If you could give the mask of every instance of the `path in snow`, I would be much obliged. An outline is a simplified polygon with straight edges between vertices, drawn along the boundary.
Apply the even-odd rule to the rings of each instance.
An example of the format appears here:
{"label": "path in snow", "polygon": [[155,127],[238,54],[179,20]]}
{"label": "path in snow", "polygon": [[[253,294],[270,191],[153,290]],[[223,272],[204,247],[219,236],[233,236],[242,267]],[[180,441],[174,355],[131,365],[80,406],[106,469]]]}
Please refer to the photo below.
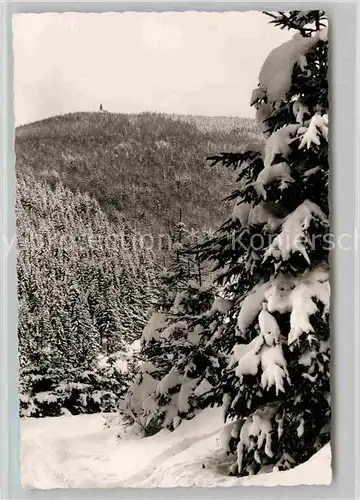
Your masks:
{"label": "path in snow", "polygon": [[104,418],[100,415],[83,415],[79,416],[37,419],[21,419],[21,453],[22,483],[24,488],[88,488],[201,486],[205,487],[222,486],[257,485],[329,484],[331,480],[330,445],[324,448],[308,462],[290,471],[273,473],[249,478],[238,479],[227,475],[228,458],[220,449],[220,432],[223,426],[221,412],[217,409],[207,409],[192,420],[183,422],[174,432],[162,431],[156,435],[144,439],[132,438],[117,439],[114,428],[104,428]]}

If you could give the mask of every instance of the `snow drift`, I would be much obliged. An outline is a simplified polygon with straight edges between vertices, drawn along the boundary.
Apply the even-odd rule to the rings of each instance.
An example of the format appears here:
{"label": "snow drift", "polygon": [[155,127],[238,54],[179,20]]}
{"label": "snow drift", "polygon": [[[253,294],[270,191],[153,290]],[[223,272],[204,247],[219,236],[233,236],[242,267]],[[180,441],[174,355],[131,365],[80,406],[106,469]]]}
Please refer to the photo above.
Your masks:
{"label": "snow drift", "polygon": [[151,437],[140,439],[133,435],[129,435],[120,424],[118,430],[122,437],[118,439],[113,427],[105,427],[106,418],[100,414],[38,419],[21,419],[21,480],[24,488],[50,489],[59,488],[175,487],[180,486],[206,487],[225,486],[324,484],[331,484],[331,455],[330,444],[324,447],[306,463],[286,472],[274,472],[245,478],[231,477],[226,474],[231,461],[221,446],[221,430],[224,426],[220,409],[207,409],[190,421],[185,421],[173,432],[164,430]]}

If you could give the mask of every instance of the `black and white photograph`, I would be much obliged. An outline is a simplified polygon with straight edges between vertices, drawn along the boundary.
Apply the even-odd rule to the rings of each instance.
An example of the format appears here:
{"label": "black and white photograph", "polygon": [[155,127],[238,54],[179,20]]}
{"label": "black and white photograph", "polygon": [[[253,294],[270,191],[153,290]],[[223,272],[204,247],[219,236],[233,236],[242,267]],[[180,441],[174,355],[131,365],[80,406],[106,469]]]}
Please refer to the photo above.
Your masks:
{"label": "black and white photograph", "polygon": [[328,20],[323,10],[296,11],[47,13],[14,15],[12,23],[14,61],[13,76],[15,124],[19,398],[21,482],[24,489],[87,488],[141,488],[330,485],[332,478],[331,455],[331,414],[330,255],[336,243],[330,229],[328,134],[329,91]]}

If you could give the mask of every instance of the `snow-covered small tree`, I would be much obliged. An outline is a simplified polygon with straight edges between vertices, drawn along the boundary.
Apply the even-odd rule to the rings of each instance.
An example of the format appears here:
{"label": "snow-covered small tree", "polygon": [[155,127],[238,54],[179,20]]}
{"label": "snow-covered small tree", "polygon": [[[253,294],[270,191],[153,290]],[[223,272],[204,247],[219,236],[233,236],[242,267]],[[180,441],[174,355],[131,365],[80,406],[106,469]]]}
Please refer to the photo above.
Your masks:
{"label": "snow-covered small tree", "polygon": [[154,399],[157,384],[171,369],[172,363],[163,349],[163,341],[161,334],[169,322],[170,312],[178,292],[185,289],[187,282],[190,278],[190,268],[188,262],[180,253],[182,245],[178,244],[175,248],[175,255],[171,258],[168,268],[164,268],[158,277],[158,291],[149,312],[150,317],[142,333],[140,341],[141,345],[140,352],[136,354],[140,361],[135,364],[134,378],[120,406],[120,411],[129,425],[138,424],[144,434],[152,434],[160,429],[164,418],[162,409],[157,404]]}
{"label": "snow-covered small tree", "polygon": [[217,400],[223,397],[225,418],[234,421],[226,449],[236,455],[230,473],[243,475],[256,473],[263,467],[274,466],[288,468],[306,460],[330,439],[330,384],[329,303],[330,297],[328,255],[329,247],[328,160],[328,56],[327,23],[323,11],[294,12],[270,14],[272,24],[295,31],[293,37],[270,53],[259,72],[259,84],[252,94],[250,104],[256,108],[256,117],[265,139],[263,149],[212,157],[213,164],[221,163],[238,169],[238,190],[230,197],[236,200],[232,216],[202,248],[202,259],[213,261],[221,272],[219,279],[231,304],[225,324],[219,325],[218,341],[221,350],[229,355],[228,365],[223,372]]}
{"label": "snow-covered small tree", "polygon": [[109,412],[113,412],[117,411],[120,398],[123,396],[128,386],[128,381],[126,361],[126,357],[123,350],[108,355],[102,354],[98,355],[87,367],[77,368],[68,371],[68,376],[56,388],[56,392],[62,397],[62,411],[66,410],[71,414]]}
{"label": "snow-covered small tree", "polygon": [[130,423],[136,423],[142,427],[145,434],[151,434],[165,427],[172,430],[184,419],[190,419],[200,410],[213,404],[214,389],[219,385],[222,368],[225,366],[225,357],[214,348],[213,338],[215,334],[215,329],[224,319],[229,307],[229,301],[215,296],[215,289],[207,289],[191,279],[185,288],[177,293],[173,305],[166,315],[155,314],[144,331],[141,355],[145,362],[141,364],[134,381],[131,385],[121,408]]}
{"label": "snow-covered small tree", "polygon": [[159,296],[151,317],[143,332],[141,341],[142,345],[140,355],[143,361],[138,370],[121,407],[121,411],[130,423],[138,423],[145,434],[153,433],[164,427],[174,429],[182,419],[192,418],[198,410],[209,404],[208,395],[212,388],[218,384],[221,371],[218,353],[214,350],[211,342],[214,332],[214,326],[220,322],[219,316],[224,314],[224,305],[227,301],[215,296],[216,290],[203,285],[202,271],[197,258],[183,245],[177,243],[170,267],[161,274]]}
{"label": "snow-covered small tree", "polygon": [[54,346],[48,347],[38,348],[29,356],[20,360],[20,416],[37,417],[58,416],[62,414],[64,405],[65,396],[63,392],[58,390],[60,384],[62,384],[64,379],[64,371],[68,368],[68,376],[71,377],[70,372],[71,368],[58,350]]}

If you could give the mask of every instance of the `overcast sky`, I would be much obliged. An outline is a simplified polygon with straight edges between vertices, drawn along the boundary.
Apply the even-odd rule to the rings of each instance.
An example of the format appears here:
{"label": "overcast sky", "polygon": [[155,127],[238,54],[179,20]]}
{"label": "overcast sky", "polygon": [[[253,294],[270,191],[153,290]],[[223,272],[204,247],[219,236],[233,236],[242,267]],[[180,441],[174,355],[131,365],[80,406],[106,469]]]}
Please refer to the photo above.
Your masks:
{"label": "overcast sky", "polygon": [[257,77],[262,63],[270,50],[289,38],[289,34],[269,24],[266,16],[258,12],[240,12],[218,13],[192,12],[170,13],[115,13],[93,14],[72,13],[60,14],[20,14],[15,16],[13,22],[15,68],[14,73],[15,113],[17,125],[68,112],[98,110],[100,102],[107,111],[120,112],[154,111],[189,114],[254,116],[249,104],[251,90],[257,85]]}

